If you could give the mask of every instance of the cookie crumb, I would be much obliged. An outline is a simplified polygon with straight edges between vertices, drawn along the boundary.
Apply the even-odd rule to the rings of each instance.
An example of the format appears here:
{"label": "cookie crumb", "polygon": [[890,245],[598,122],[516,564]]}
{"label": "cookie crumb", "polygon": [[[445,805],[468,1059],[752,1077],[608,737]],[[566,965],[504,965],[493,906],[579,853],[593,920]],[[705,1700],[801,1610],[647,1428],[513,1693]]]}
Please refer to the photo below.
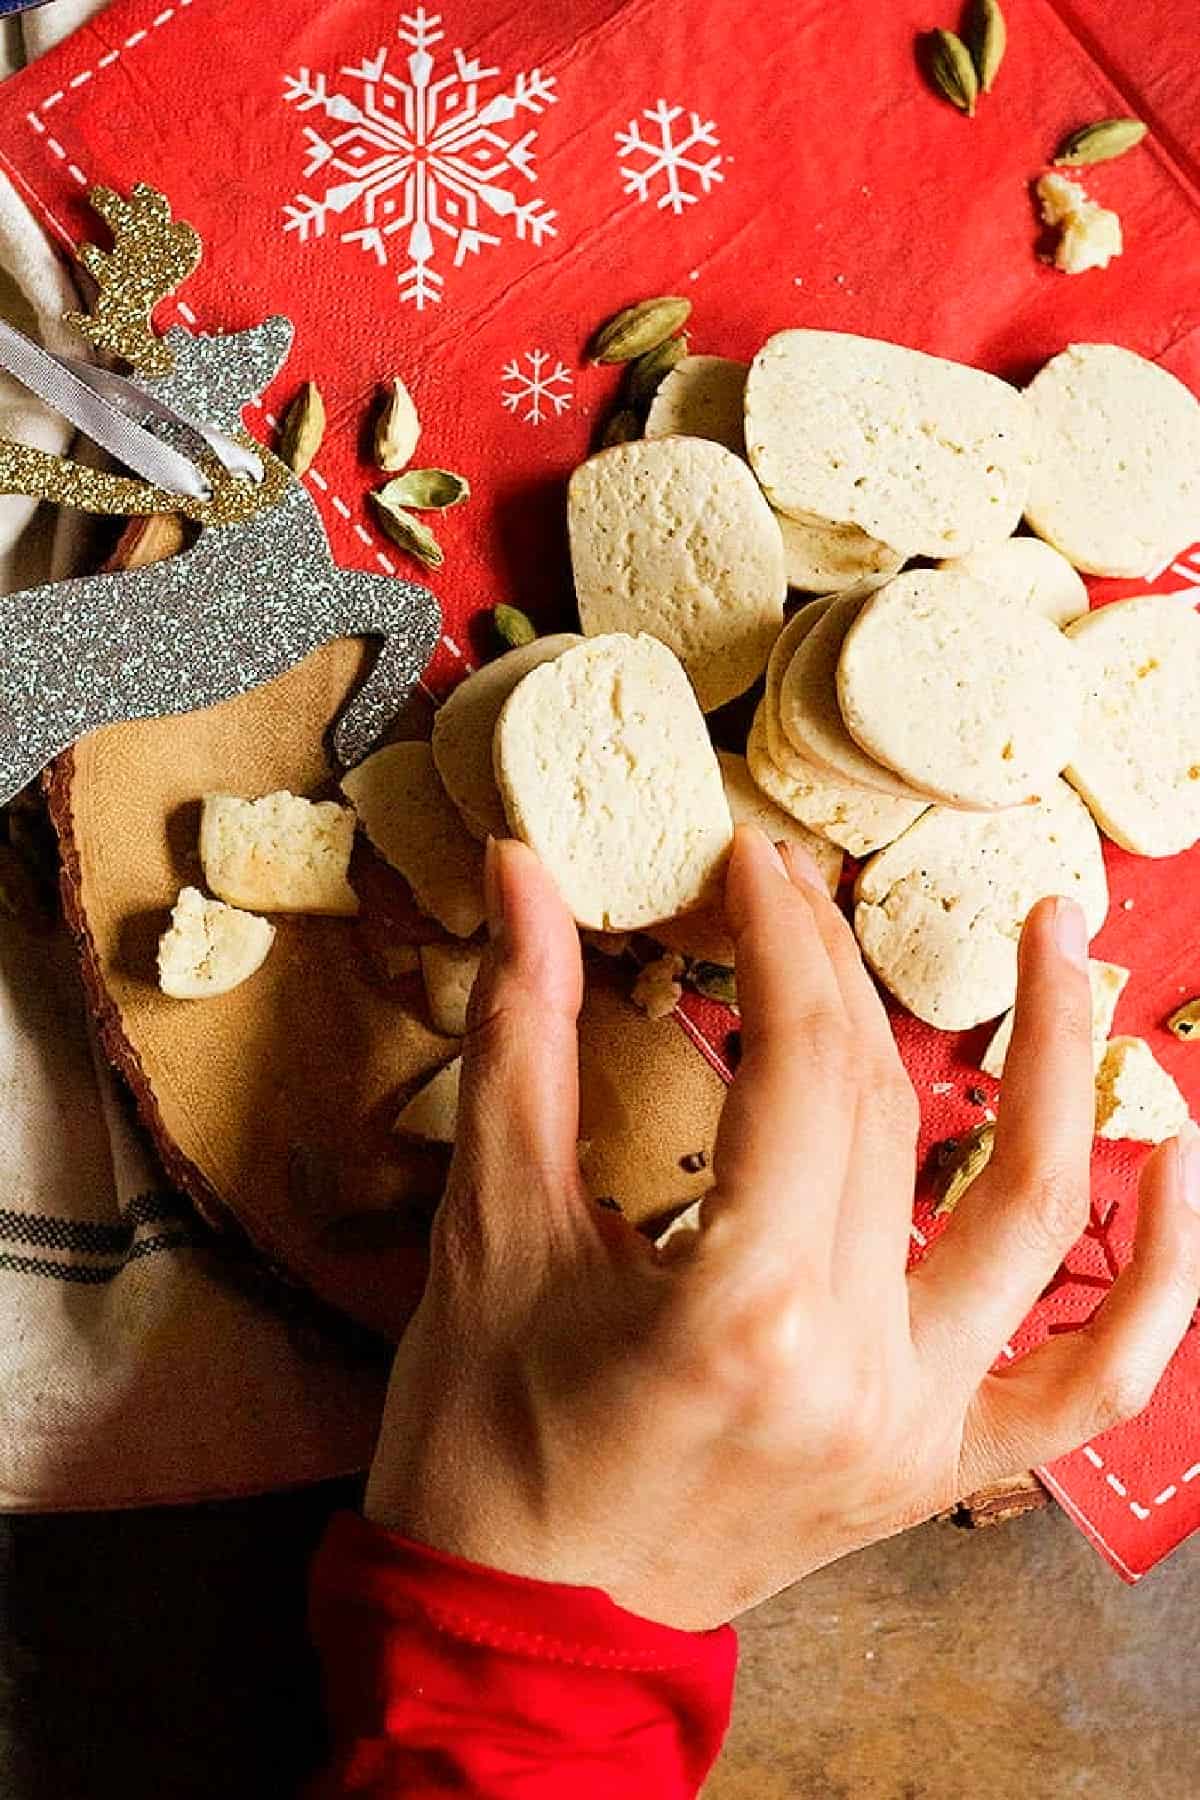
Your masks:
{"label": "cookie crumb", "polygon": [[652,1020],[664,1018],[673,1013],[682,996],[682,976],[686,961],[680,954],[668,953],[645,965],[639,974],[632,993],[633,1002]]}

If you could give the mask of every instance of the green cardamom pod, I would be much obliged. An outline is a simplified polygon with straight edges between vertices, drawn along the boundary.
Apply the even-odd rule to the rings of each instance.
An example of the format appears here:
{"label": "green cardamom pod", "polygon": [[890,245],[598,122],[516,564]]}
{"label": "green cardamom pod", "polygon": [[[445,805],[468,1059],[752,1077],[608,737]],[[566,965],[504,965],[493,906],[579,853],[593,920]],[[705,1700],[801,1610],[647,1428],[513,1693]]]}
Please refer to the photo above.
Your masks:
{"label": "green cardamom pod", "polygon": [[607,322],[595,337],[590,355],[593,362],[601,364],[625,363],[653,350],[681,329],[693,308],[687,298],[666,296],[644,301],[625,309]]}
{"label": "green cardamom pod", "polygon": [[629,365],[626,381],[627,404],[632,408],[643,408],[648,406],[666,374],[689,353],[689,341],[685,332],[668,339],[654,349],[638,357]]}
{"label": "green cardamom pod", "polygon": [[1200,999],[1193,999],[1182,1006],[1173,1014],[1168,1022],[1168,1028],[1180,1041],[1191,1041],[1200,1037]]}
{"label": "green cardamom pod", "polygon": [[974,116],[979,88],[975,65],[965,43],[954,33],[939,27],[929,35],[929,72],[934,85],[942,96],[967,116]]}
{"label": "green cardamom pod", "polygon": [[630,408],[623,408],[612,415],[605,426],[601,438],[601,447],[606,448],[640,439],[642,435],[642,424],[637,413]]}
{"label": "green cardamom pod", "polygon": [[433,569],[440,567],[444,560],[444,553],[434,534],[426,525],[395,502],[388,494],[393,483],[389,483],[383,488],[373,492],[370,496],[378,512],[380,526],[388,537],[402,549],[413,555]]}
{"label": "green cardamom pod", "polygon": [[319,389],[314,382],[308,380],[288,409],[281,425],[279,444],[279,457],[298,477],[308,470],[319,450],[326,428],[326,411]]}
{"label": "green cardamom pod", "polygon": [[406,470],[389,482],[380,492],[387,494],[390,502],[401,507],[422,510],[444,510],[460,503],[470,496],[470,485],[466,478],[453,472],[437,468]]}
{"label": "green cardamom pod", "polygon": [[537,630],[530,618],[521,610],[511,605],[501,604],[493,607],[493,623],[497,636],[506,648],[517,648],[532,642],[537,638]]}
{"label": "green cardamom pod", "polygon": [[394,472],[404,468],[414,454],[420,434],[420,423],[415,405],[404,383],[398,376],[394,376],[387,385],[385,398],[375,422],[374,437],[374,455],[377,465],[386,472]]}
{"label": "green cardamom pod", "polygon": [[1134,147],[1147,135],[1148,128],[1144,122],[1131,118],[1115,118],[1097,122],[1079,129],[1068,136],[1053,159],[1058,165],[1081,166],[1114,159]]}
{"label": "green cardamom pod", "polygon": [[974,0],[970,31],[970,44],[981,90],[985,94],[991,91],[1005,54],[1007,43],[1007,24],[998,0]]}
{"label": "green cardamom pod", "polygon": [[993,1123],[987,1122],[974,1127],[956,1142],[953,1152],[939,1173],[937,1185],[938,1197],[933,1216],[941,1216],[953,1212],[966,1192],[987,1166],[994,1147],[995,1128]]}
{"label": "green cardamom pod", "polygon": [[697,992],[706,997],[729,1006],[737,1006],[737,990],[735,972],[732,968],[716,963],[697,961],[691,964],[685,976],[686,983]]}

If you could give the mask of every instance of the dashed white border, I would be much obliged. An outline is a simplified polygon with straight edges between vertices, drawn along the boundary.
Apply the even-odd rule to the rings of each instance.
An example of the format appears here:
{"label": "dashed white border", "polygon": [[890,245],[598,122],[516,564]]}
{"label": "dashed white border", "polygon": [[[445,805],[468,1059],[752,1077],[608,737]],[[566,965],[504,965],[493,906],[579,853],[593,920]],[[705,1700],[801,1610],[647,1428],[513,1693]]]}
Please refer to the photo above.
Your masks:
{"label": "dashed white border", "polygon": [[1183,1488],[1200,1479],[1200,1460],[1194,1463],[1183,1472],[1176,1483],[1170,1483],[1156,1495],[1148,1506],[1131,1497],[1127,1486],[1112,1470],[1108,1469],[1105,1460],[1091,1443],[1081,1447],[1081,1454],[1095,1470],[1104,1474],[1105,1482],[1119,1498],[1125,1501],[1134,1517],[1141,1523],[1151,1518],[1153,1511],[1167,1505],[1176,1498]]}

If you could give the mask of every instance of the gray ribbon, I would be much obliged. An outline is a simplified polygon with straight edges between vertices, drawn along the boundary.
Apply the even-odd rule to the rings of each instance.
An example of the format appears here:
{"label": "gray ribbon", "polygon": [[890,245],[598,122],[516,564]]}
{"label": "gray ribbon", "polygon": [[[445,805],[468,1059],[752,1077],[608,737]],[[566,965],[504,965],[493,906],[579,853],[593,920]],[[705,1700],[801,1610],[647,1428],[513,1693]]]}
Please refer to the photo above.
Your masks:
{"label": "gray ribbon", "polygon": [[163,490],[204,500],[211,497],[211,487],[202,472],[189,458],[148,431],[138,419],[153,418],[177,430],[184,430],[206,445],[230,474],[259,483],[264,477],[260,458],[225,434],[192,417],[167,406],[130,381],[107,370],[49,352],[11,325],[0,319],[0,367],[125,467]]}

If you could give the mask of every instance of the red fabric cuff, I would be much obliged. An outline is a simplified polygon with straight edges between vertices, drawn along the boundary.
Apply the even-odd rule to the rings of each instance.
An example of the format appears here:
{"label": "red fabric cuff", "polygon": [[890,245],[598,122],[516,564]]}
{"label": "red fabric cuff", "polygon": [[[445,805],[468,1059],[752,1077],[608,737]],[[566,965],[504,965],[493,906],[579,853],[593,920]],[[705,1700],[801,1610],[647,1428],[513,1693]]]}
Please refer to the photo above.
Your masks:
{"label": "red fabric cuff", "polygon": [[472,1794],[481,1800],[572,1795],[573,1800],[692,1800],[716,1756],[729,1718],[737,1639],[729,1626],[707,1633],[682,1632],[626,1613],[599,1589],[560,1586],[473,1564],[371,1525],[356,1515],[340,1514],[332,1522],[314,1565],[311,1590],[313,1635],[322,1658],[334,1750],[329,1770],[313,1792],[322,1797]]}

